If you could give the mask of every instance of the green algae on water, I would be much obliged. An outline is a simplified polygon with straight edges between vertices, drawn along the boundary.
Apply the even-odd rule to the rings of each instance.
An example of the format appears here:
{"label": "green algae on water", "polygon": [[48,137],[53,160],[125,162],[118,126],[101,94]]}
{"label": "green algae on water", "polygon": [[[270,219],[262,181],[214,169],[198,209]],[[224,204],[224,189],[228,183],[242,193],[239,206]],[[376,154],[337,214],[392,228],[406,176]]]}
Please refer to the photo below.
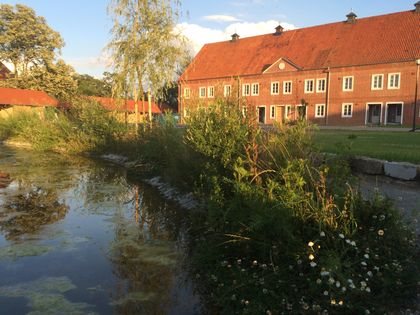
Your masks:
{"label": "green algae on water", "polygon": [[16,260],[21,257],[34,256],[41,256],[50,252],[55,248],[52,246],[42,245],[37,242],[33,241],[26,241],[22,243],[7,245],[9,246],[0,247],[0,261],[5,260]]}
{"label": "green algae on water", "polygon": [[133,303],[146,302],[151,300],[155,297],[154,293],[134,292],[130,292],[123,297],[110,303],[111,305],[116,306],[121,306],[125,305],[129,303]]}
{"label": "green algae on water", "polygon": [[25,297],[28,301],[28,305],[32,310],[27,314],[32,315],[68,314],[72,315],[95,314],[86,309],[93,307],[86,303],[77,303],[68,301],[63,294],[77,288],[67,277],[48,277],[29,282],[19,283],[15,285],[0,287],[0,296],[9,297]]}

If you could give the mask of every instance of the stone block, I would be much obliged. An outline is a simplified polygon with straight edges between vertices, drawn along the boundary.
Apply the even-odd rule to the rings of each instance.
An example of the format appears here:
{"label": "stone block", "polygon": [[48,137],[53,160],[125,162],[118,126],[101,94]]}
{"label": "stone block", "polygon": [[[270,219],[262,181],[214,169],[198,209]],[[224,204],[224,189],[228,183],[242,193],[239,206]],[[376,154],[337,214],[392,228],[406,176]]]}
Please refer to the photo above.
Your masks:
{"label": "stone block", "polygon": [[385,162],[384,167],[385,175],[398,179],[410,181],[415,180],[417,176],[417,170],[418,166],[410,163],[396,162]]}
{"label": "stone block", "polygon": [[360,173],[371,175],[384,175],[384,165],[385,161],[377,159],[365,157],[355,157],[351,159],[350,164],[353,170]]}

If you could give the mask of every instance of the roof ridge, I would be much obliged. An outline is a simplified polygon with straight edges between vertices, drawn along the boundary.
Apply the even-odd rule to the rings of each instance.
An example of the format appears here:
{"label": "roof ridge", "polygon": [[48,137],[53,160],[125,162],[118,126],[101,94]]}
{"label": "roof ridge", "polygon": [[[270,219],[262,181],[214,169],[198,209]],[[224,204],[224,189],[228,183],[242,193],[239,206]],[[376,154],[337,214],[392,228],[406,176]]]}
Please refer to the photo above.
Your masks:
{"label": "roof ridge", "polygon": [[[300,30],[304,30],[322,27],[328,26],[345,22],[344,18],[343,20],[339,21],[331,22],[323,24],[314,25],[297,28],[288,30],[284,30],[283,33],[287,33],[294,32]],[[407,10],[405,11],[395,12],[378,15],[369,16],[360,18],[357,19],[358,22],[364,20],[377,18],[381,18],[386,16],[395,15],[406,13],[413,12],[413,10]],[[271,36],[275,33],[274,32],[272,33],[268,33],[243,37],[238,40],[242,42],[245,40],[259,38],[257,37]],[[220,41],[209,43],[204,44],[203,47],[209,45],[218,44],[223,43],[230,42],[230,40],[222,40],[224,41]]]}

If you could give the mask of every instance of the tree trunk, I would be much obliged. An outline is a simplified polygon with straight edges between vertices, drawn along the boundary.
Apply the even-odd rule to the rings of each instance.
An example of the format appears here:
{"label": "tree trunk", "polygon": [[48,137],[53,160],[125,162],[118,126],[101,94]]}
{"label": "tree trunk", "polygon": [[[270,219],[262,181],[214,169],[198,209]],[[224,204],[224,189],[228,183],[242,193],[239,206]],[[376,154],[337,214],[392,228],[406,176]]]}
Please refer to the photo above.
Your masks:
{"label": "tree trunk", "polygon": [[148,118],[150,126],[152,125],[152,102],[151,98],[152,98],[150,89],[149,88],[148,95]]}

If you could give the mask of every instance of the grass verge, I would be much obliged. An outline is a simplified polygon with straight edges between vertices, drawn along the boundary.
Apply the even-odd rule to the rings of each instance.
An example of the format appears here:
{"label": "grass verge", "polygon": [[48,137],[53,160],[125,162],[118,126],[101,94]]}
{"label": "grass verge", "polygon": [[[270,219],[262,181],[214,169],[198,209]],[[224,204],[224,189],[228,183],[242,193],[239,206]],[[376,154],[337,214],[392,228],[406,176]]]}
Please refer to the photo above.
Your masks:
{"label": "grass verge", "polygon": [[386,132],[364,131],[321,130],[315,133],[314,141],[321,151],[332,153],[364,156],[392,161],[411,162],[411,163],[420,164],[420,133],[400,132]]}

